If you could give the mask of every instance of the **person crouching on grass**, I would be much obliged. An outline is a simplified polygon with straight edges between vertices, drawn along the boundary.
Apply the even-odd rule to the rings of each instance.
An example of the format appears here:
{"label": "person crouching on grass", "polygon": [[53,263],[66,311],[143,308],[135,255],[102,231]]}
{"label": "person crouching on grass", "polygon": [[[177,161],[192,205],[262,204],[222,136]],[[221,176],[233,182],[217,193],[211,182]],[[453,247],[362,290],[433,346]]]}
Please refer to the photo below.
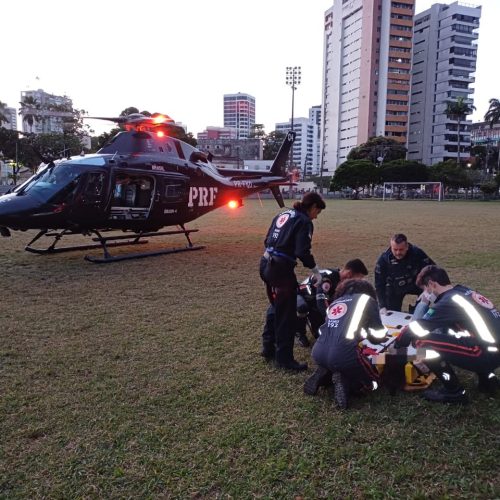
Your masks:
{"label": "person crouching on grass", "polygon": [[[329,305],[326,311],[326,322],[320,327],[320,335],[312,350],[312,356],[318,367],[314,374],[305,382],[304,393],[311,395],[316,394],[320,386],[329,385],[330,381],[334,383],[334,400],[339,408],[347,409],[349,392],[372,391],[378,386],[379,375],[377,370],[363,353],[359,342],[367,337],[372,343],[380,343],[386,338],[387,330],[381,322],[375,289],[366,280],[352,279],[340,283],[336,291],[333,302]],[[324,307],[324,301],[318,301],[318,307]]]}
{"label": "person crouching on grass", "polygon": [[446,403],[463,404],[468,403],[468,397],[463,386],[454,371],[452,365],[477,373],[478,390],[491,395],[496,393],[500,384],[494,370],[500,366],[500,312],[488,298],[466,286],[452,284],[445,269],[430,264],[422,269],[417,278],[417,285],[426,292],[428,304],[426,313],[419,315],[400,333],[395,342],[395,347],[406,347],[412,343],[418,349],[424,349],[426,353],[425,363],[436,375],[443,387],[437,389],[433,387],[423,392],[421,396],[430,401]]}

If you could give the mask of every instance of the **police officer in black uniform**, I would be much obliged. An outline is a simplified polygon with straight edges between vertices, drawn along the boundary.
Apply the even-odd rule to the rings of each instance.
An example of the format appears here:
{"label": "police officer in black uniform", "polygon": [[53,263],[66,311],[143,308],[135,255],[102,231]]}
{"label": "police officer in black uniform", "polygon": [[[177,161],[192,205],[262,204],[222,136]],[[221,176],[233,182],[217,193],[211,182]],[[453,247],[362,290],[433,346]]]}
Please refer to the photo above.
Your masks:
{"label": "police officer in black uniform", "polygon": [[416,285],[415,281],[418,274],[422,268],[428,265],[434,264],[434,261],[421,249],[407,241],[407,237],[403,234],[399,233],[394,235],[391,239],[389,248],[378,258],[375,269],[375,286],[381,314],[385,314],[386,310],[401,311],[403,300],[406,295],[420,295],[421,291]]}
{"label": "police officer in black uniform", "polygon": [[412,342],[415,347],[426,350],[425,363],[443,383],[443,390],[438,390],[431,388],[423,392],[423,398],[433,401],[452,403],[466,403],[468,399],[464,389],[453,370],[451,365],[475,372],[478,377],[478,388],[481,392],[492,393],[498,388],[499,383],[494,371],[500,364],[500,313],[489,299],[469,288],[461,285],[452,286],[446,270],[432,265],[424,268],[417,277],[417,283],[428,295],[436,297],[422,318],[414,321],[399,335],[395,342],[395,347],[406,347]]}
{"label": "police officer in black uniform", "polygon": [[[330,376],[334,386],[334,398],[338,406],[343,409],[347,408],[349,393],[364,390],[373,390],[379,378],[378,372],[369,359],[363,354],[360,342],[364,337],[375,343],[379,343],[386,337],[387,329],[382,325],[375,293],[373,286],[365,280],[357,279],[344,280],[338,287],[334,300],[328,307],[326,311],[326,322],[320,327],[320,335],[312,350],[312,356],[318,366],[317,370],[306,382],[304,386],[304,393],[312,395],[316,393],[320,385],[328,385]],[[325,308],[325,302],[318,299],[318,307]]]}
{"label": "police officer in black uniform", "polygon": [[274,218],[265,239],[265,251],[260,263],[260,276],[266,284],[267,294],[271,304],[267,314],[266,323],[262,337],[263,348],[262,355],[269,360],[274,358],[277,367],[296,371],[307,370],[307,364],[301,364],[294,359],[293,349],[297,318],[296,310],[297,280],[294,270],[297,258],[301,260],[304,266],[312,270],[317,280],[321,283],[321,276],[311,251],[311,242],[313,231],[313,226],[312,222],[326,206],[320,194],[312,192],[306,194],[300,202],[295,202],[293,209],[284,210]]}

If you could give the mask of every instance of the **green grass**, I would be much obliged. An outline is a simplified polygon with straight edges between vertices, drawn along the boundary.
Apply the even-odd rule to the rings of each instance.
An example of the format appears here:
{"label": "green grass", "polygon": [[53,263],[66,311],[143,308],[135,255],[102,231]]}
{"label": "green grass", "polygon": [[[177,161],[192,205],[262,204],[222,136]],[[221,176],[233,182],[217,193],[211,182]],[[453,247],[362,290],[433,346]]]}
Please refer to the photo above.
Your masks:
{"label": "green grass", "polygon": [[[0,498],[491,498],[500,497],[499,450],[500,400],[477,393],[473,376],[460,372],[472,400],[468,407],[450,407],[425,402],[415,394],[401,393],[391,398],[384,389],[358,400],[347,413],[334,409],[326,391],[309,398],[301,390],[307,374],[292,375],[272,369],[258,355],[267,297],[256,272],[266,230],[277,209],[275,202],[250,200],[238,211],[219,210],[191,224],[201,229],[192,239],[207,246],[206,250],[103,265],[86,263],[82,252],[39,257],[22,251],[33,233],[20,233],[0,241],[1,288],[0,311]],[[316,222],[313,249],[320,266],[339,266],[352,257],[361,257],[370,269],[394,232],[404,232],[449,272],[453,281],[471,285],[500,305],[500,204],[491,202],[416,202],[330,201]],[[297,358],[308,362],[310,350],[296,347]],[[148,250],[170,243],[167,238],[149,242]],[[304,268],[298,267],[299,279],[307,276]],[[183,244],[181,236],[171,242]]]}

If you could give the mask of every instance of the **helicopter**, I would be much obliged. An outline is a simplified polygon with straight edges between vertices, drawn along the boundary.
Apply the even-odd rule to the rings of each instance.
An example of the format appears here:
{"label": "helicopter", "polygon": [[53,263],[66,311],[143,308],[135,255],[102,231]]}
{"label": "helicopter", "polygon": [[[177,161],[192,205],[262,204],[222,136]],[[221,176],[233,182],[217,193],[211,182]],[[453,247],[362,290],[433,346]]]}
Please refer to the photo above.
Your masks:
{"label": "helicopter", "polygon": [[[103,249],[103,257],[85,255],[86,260],[97,263],[103,263],[205,248],[192,242],[189,234],[199,230],[185,228],[185,224],[211,211],[226,205],[233,209],[242,206],[242,198],[269,188],[281,208],[285,206],[279,186],[291,183],[285,167],[287,157],[295,139],[295,131],[288,132],[269,171],[261,172],[217,168],[211,161],[211,155],[196,148],[175,137],[183,129],[166,115],[146,116],[138,112],[127,116],[94,118],[113,121],[124,128],[96,153],[49,161],[33,176],[0,198],[0,234],[8,238],[11,230],[40,230],[24,249],[39,254],[52,254],[66,251],[99,248]],[[155,251],[124,254],[111,256],[108,247],[146,243],[144,238],[184,233],[188,246],[177,248],[163,248]],[[94,244],[55,247],[62,238],[76,234],[90,236]],[[53,239],[48,248],[38,248],[32,245],[45,236]],[[170,226],[177,226],[177,230],[160,230]],[[121,230],[124,234],[107,234]]]}

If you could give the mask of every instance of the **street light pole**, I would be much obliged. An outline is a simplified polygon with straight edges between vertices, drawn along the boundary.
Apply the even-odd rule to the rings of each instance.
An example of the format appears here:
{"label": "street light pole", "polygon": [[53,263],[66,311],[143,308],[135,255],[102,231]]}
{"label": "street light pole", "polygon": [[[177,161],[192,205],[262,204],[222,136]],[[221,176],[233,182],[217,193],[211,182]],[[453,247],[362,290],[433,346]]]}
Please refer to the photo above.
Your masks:
{"label": "street light pole", "polygon": [[[291,121],[291,130],[293,133],[294,127],[294,93],[298,86],[301,82],[301,66],[287,66],[286,69],[286,85],[290,86],[292,90],[292,98]],[[290,172],[293,168],[293,150],[294,148],[292,144],[290,151]],[[292,188],[292,179],[290,175],[290,184],[289,195],[291,198]]]}

